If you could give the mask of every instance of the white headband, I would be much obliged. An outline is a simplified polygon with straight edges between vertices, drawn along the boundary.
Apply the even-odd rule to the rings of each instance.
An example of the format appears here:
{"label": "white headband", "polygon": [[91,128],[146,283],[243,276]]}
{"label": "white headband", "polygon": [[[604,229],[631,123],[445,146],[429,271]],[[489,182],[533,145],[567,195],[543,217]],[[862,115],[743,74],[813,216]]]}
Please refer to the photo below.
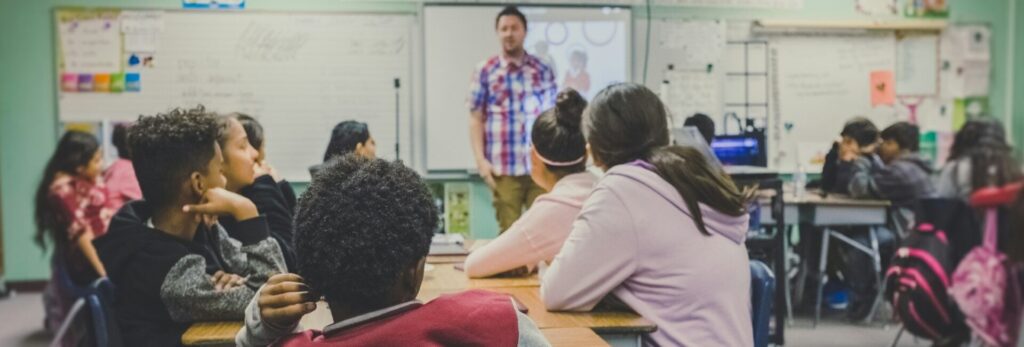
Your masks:
{"label": "white headband", "polygon": [[[576,165],[582,162],[587,158],[585,154],[579,158],[575,160],[566,162],[559,162],[547,159],[542,155],[537,151],[537,155],[542,162],[548,165],[558,167],[564,167]],[[536,148],[535,144],[533,147]]]}

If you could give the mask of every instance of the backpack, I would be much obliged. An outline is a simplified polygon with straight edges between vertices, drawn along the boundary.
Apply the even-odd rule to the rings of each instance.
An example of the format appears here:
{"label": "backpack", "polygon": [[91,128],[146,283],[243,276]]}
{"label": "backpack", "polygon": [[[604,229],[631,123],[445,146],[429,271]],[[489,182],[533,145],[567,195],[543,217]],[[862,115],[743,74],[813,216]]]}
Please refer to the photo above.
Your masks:
{"label": "backpack", "polygon": [[971,330],[986,343],[993,346],[1008,346],[1013,343],[1016,326],[1012,326],[1016,320],[1017,306],[1006,302],[1008,292],[1008,275],[1007,256],[997,249],[998,206],[1012,200],[1020,188],[1018,184],[1001,188],[988,188],[980,189],[972,195],[972,205],[985,208],[985,227],[981,246],[975,247],[960,263],[953,275],[953,283],[949,291],[961,309]]}
{"label": "backpack", "polygon": [[885,275],[886,298],[892,303],[894,313],[903,324],[905,329],[916,336],[938,341],[965,334],[967,329],[958,310],[947,292],[950,281],[950,275],[955,263],[947,232],[930,223],[921,222],[912,229],[908,237],[904,239]]}

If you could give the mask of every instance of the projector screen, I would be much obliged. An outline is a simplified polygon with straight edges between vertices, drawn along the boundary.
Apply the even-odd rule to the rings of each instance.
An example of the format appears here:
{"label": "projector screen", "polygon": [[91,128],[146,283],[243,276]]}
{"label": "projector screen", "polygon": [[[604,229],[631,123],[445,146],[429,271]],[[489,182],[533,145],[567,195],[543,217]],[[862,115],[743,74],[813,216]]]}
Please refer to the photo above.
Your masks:
{"label": "projector screen", "polygon": [[[431,171],[476,170],[468,133],[468,111],[466,104],[473,69],[483,60],[501,53],[501,47],[495,31],[495,17],[502,6],[465,6],[427,5],[424,10],[424,51],[426,126],[426,168]],[[611,7],[519,7],[527,17],[528,30],[524,45],[527,52],[540,58],[553,68],[559,89],[569,86],[579,90],[588,100],[608,84],[630,80],[631,14],[629,8]]]}

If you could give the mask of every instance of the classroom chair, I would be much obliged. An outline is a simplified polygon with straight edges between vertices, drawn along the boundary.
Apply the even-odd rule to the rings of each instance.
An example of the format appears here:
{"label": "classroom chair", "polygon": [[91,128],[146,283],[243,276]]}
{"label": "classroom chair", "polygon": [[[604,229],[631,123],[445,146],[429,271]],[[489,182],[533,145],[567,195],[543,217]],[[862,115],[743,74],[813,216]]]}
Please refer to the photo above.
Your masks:
{"label": "classroom chair", "polygon": [[[760,206],[756,213],[752,213],[752,230],[746,241],[746,245],[751,256],[769,260],[775,273],[784,274],[775,279],[775,294],[773,306],[780,309],[773,313],[777,323],[774,330],[769,337],[771,343],[782,346],[785,342],[784,333],[787,317],[792,317],[791,297],[788,289],[787,268],[787,259],[790,252],[787,234],[792,230],[785,219],[785,205],[782,179],[775,178],[766,178],[755,177],[751,179],[736,178],[736,184],[741,187],[751,187],[772,197],[766,203]],[[770,216],[771,224],[761,224],[760,220],[765,216]]]}
{"label": "classroom chair", "polygon": [[89,292],[75,301],[51,344],[51,347],[78,346],[117,347],[122,345],[118,329],[112,315],[111,305],[113,296],[113,284],[106,278],[99,278],[88,287]]}
{"label": "classroom chair", "polygon": [[112,306],[113,302],[114,288],[113,283],[107,278],[100,278],[93,282],[90,288],[92,292],[86,297],[86,301],[89,307],[93,320],[93,325],[95,333],[96,346],[122,346],[119,329],[113,316]]}
{"label": "classroom chair", "polygon": [[73,303],[60,327],[50,345],[50,347],[56,347],[77,346],[90,345],[89,341],[93,340],[93,332],[90,328],[91,319],[84,298],[79,298]]}
{"label": "classroom chair", "polygon": [[[754,343],[754,347],[764,347],[768,346],[770,334],[770,322],[772,311],[772,303],[775,292],[775,277],[769,267],[764,263],[758,260],[751,260],[749,265],[751,273],[751,313]],[[775,324],[782,324],[782,322],[778,322]]]}

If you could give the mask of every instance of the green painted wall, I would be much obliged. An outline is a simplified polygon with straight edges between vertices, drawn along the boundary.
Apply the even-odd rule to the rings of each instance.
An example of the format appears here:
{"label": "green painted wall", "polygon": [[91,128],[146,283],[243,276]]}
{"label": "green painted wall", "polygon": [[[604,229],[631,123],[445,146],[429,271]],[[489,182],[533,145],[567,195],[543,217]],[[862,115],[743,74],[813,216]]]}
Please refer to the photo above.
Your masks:
{"label": "green painted wall", "polygon": [[1014,78],[1013,97],[1014,103],[1013,128],[1014,140],[1017,146],[1018,157],[1024,163],[1024,149],[1020,148],[1024,142],[1024,1],[1020,0],[1009,0],[1014,3],[1015,11],[1011,14],[1016,20],[1014,29],[1015,35],[1014,54],[1015,58],[1013,62],[1014,70]]}
{"label": "green painted wall", "polygon": [[[34,187],[38,184],[39,174],[56,141],[56,101],[54,67],[54,36],[52,10],[59,6],[180,9],[180,0],[5,0],[0,3],[0,81],[0,185],[3,222],[3,253],[6,278],[12,281],[45,279],[48,275],[47,257],[31,240],[34,232],[31,201]],[[1009,23],[1011,16],[1009,1],[1017,1],[1016,17],[1024,18],[1024,7],[1019,0],[952,0],[954,22],[988,22],[994,30],[993,73],[991,97],[993,113],[1000,115],[1005,114],[1006,84],[1011,77],[1006,73]],[[747,19],[760,18],[784,18],[821,20],[863,18],[853,10],[853,0],[805,0],[805,8],[797,11],[785,10],[765,11],[655,7],[652,12],[658,17],[690,17]],[[290,0],[248,0],[249,10],[306,11],[376,11],[415,12],[419,6],[413,1]],[[478,236],[494,235],[496,228],[486,186],[474,181],[472,227]],[[1014,99],[1024,101],[1024,23],[1017,23]],[[1014,117],[1017,139],[1024,138],[1024,105],[1017,104]],[[641,18],[645,11],[639,7],[634,15]],[[305,187],[298,183],[297,188],[301,190]]]}

